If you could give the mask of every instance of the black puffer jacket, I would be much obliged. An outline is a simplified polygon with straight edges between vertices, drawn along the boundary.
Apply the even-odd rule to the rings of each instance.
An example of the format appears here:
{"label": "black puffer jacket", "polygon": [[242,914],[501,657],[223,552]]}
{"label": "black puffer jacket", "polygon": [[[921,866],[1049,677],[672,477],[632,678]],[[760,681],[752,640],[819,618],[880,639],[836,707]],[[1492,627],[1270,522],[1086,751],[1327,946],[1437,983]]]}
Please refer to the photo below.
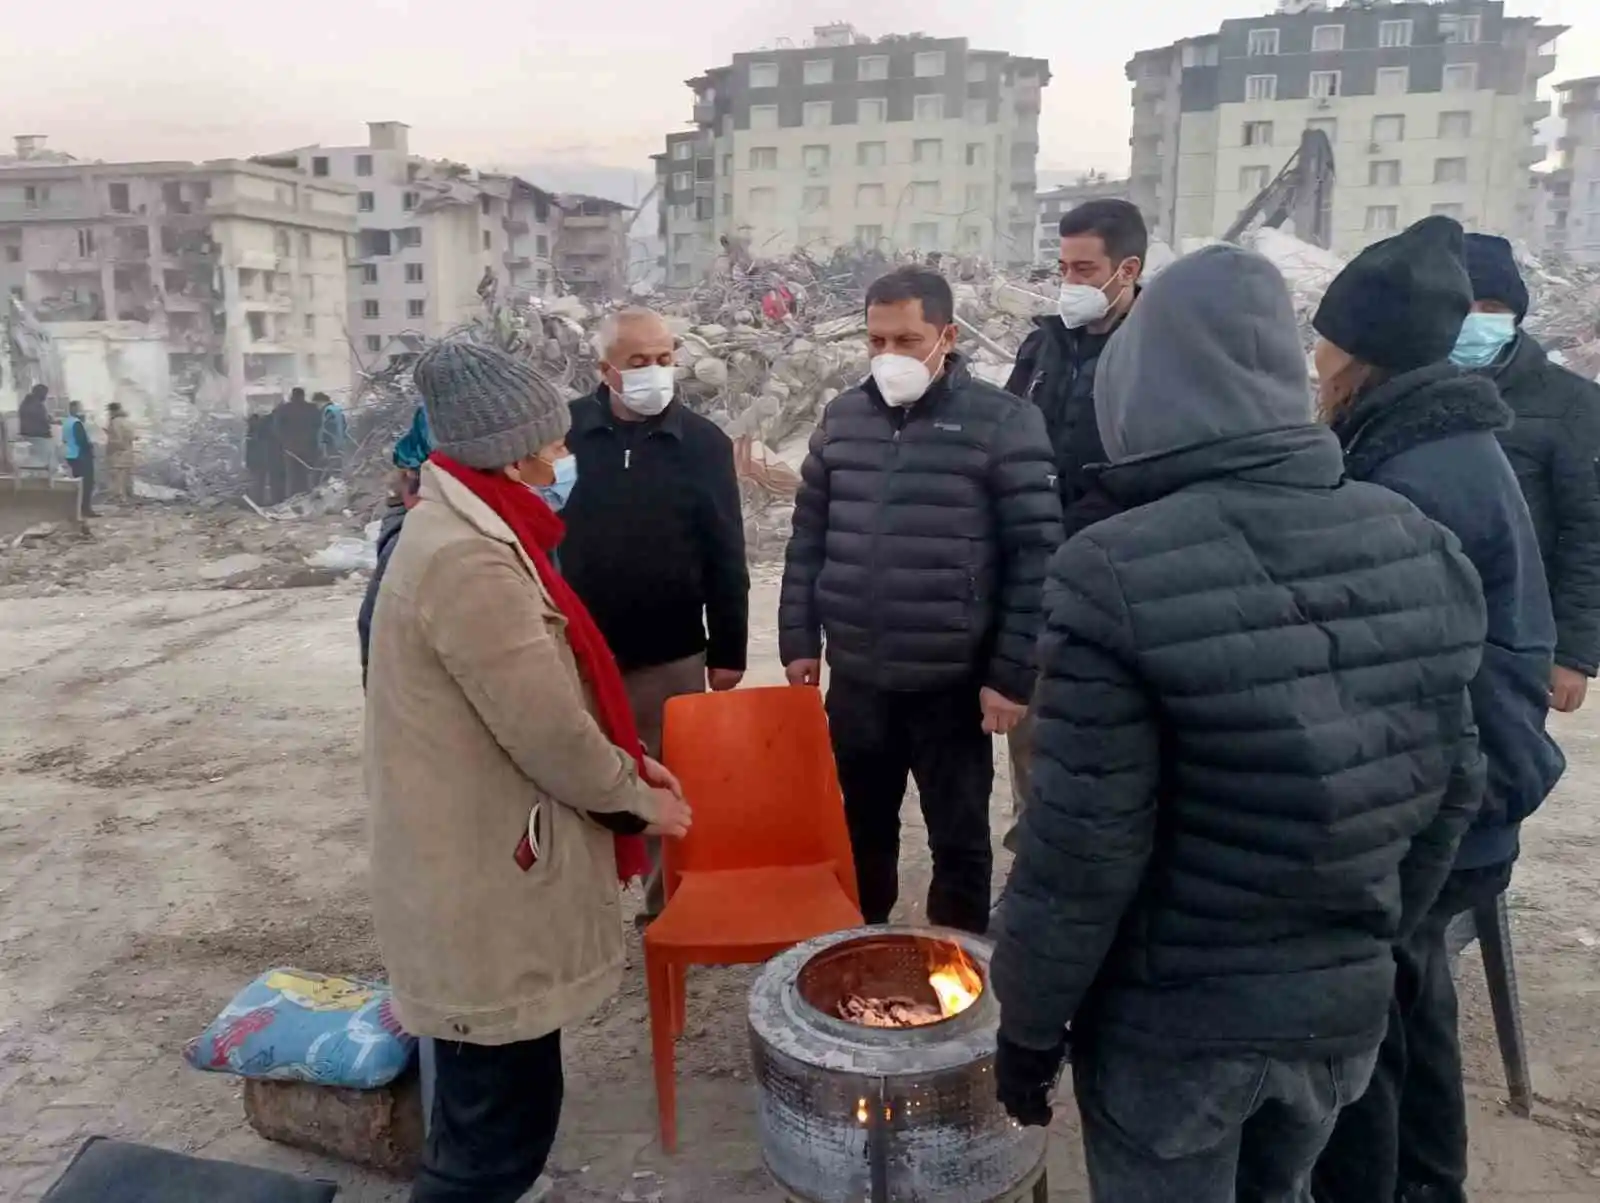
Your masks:
{"label": "black puffer jacket", "polygon": [[1115,330],[1096,334],[1083,329],[1069,330],[1058,315],[1035,319],[1035,326],[1021,346],[1006,388],[1014,395],[1031,400],[1044,415],[1055,458],[1063,510],[1064,535],[1068,538],[1117,510],[1096,483],[1093,469],[1104,463],[1105,454],[1095,420],[1094,391],[1099,358]]}
{"label": "black puffer jacket", "polygon": [[1481,577],[1489,613],[1482,667],[1472,685],[1473,705],[1489,777],[1480,816],[1461,845],[1457,868],[1468,869],[1500,864],[1517,856],[1519,824],[1542,803],[1564,772],[1564,755],[1545,731],[1556,632],[1549,594],[1529,509],[1495,433],[1509,426],[1512,417],[1489,381],[1445,363],[1398,376],[1359,399],[1334,427],[1345,447],[1348,475],[1392,488],[1455,534]]}
{"label": "black puffer jacket", "polygon": [[1514,425],[1500,433],[1500,441],[1515,472],[1530,512],[1548,579],[1557,631],[1555,662],[1592,677],[1600,670],[1600,477],[1595,460],[1600,459],[1600,387],[1550,362],[1538,341],[1523,332],[1505,364],[1489,373],[1515,416]]}
{"label": "black puffer jacket", "polygon": [[960,357],[951,355],[945,373],[916,405],[902,410],[886,405],[872,380],[832,400],[812,438],[796,504],[780,602],[780,653],[784,664],[820,656],[824,632],[833,671],[887,691],[919,691],[952,686],[972,677],[1017,701],[1028,700],[1034,676],[1033,647],[1040,623],[1040,592],[1049,556],[1061,541],[1060,513],[1048,440],[1039,410],[971,376]]}
{"label": "black puffer jacket", "polygon": [[[1041,643],[1031,801],[1022,817],[1018,857],[1006,892],[993,971],[1006,1041],[1037,1050],[1053,1048],[1070,1022],[1076,1038],[1120,1040],[1167,1053],[1208,1052],[1316,1058],[1367,1052],[1382,1039],[1393,980],[1392,942],[1432,904],[1483,787],[1466,688],[1477,667],[1486,620],[1477,578],[1454,537],[1390,490],[1344,481],[1339,444],[1329,430],[1311,424],[1302,353],[1285,285],[1267,261],[1233,247],[1178,262],[1153,283],[1101,366],[1100,425],[1113,461],[1102,480],[1126,511],[1071,539],[1052,562]],[[1223,289],[1228,307],[1205,304]]]}

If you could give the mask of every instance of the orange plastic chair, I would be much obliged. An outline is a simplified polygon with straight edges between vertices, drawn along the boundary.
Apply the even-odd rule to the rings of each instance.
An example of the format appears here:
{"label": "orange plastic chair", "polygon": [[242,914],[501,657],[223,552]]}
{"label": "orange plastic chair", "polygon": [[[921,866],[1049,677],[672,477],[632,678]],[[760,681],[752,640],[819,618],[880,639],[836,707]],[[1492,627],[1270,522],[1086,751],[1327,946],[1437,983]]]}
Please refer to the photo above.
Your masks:
{"label": "orange plastic chair", "polygon": [[664,853],[666,906],[645,932],[644,943],[661,1140],[666,1152],[676,1152],[675,1040],[684,1032],[687,967],[761,963],[803,940],[862,924],[853,861],[821,694],[813,688],[776,687],[676,697],[666,702],[662,760],[679,778],[695,816],[690,834],[683,841],[667,841]]}

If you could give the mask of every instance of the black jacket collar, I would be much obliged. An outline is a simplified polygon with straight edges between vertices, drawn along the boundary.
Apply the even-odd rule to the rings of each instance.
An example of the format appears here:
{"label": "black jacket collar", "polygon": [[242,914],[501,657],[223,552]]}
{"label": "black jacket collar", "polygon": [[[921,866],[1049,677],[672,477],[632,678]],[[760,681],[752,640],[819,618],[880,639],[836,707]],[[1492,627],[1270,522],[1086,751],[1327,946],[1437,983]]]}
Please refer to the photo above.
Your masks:
{"label": "black jacket collar", "polygon": [[1467,432],[1503,430],[1510,427],[1513,415],[1490,380],[1446,362],[1396,376],[1358,398],[1352,407],[1332,424],[1345,450],[1347,469],[1352,478],[1368,479],[1382,463],[1417,446]]}
{"label": "black jacket collar", "polygon": [[[593,393],[573,404],[571,437],[578,438],[598,430],[615,431],[620,424],[611,407],[612,395],[607,385],[602,382]],[[637,424],[649,434],[661,433],[682,440],[684,423],[682,399],[676,396],[663,413]]]}

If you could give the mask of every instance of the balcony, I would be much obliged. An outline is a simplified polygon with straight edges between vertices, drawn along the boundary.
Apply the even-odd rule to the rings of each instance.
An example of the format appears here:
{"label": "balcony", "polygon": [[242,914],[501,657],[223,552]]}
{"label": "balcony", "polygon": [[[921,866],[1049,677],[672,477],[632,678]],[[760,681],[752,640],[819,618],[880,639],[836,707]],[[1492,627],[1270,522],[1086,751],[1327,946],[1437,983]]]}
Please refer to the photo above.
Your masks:
{"label": "balcony", "polygon": [[1524,118],[1527,122],[1534,123],[1544,120],[1552,114],[1553,104],[1547,100],[1536,100],[1528,102],[1524,109]]}
{"label": "balcony", "polygon": [[563,228],[571,230],[582,230],[586,229],[603,230],[608,228],[611,222],[611,217],[605,214],[591,215],[567,214],[562,221]]}
{"label": "balcony", "polygon": [[692,120],[696,125],[705,126],[712,126],[715,121],[715,105],[711,102],[698,102],[693,107]]}
{"label": "balcony", "polygon": [[240,300],[241,307],[247,311],[274,313],[292,313],[294,305],[293,298],[289,293],[257,294],[244,295]]}
{"label": "balcony", "polygon": [[1544,161],[1547,156],[1547,148],[1542,144],[1535,143],[1522,147],[1519,152],[1518,161],[1522,167],[1532,167]]}
{"label": "balcony", "polygon": [[1538,55],[1534,60],[1534,74],[1536,78],[1542,78],[1555,72],[1557,65],[1557,56],[1553,53]]}
{"label": "balcony", "polygon": [[69,222],[98,222],[114,216],[121,217],[128,215],[113,215],[102,205],[97,202],[68,202],[56,203],[45,201],[33,204],[12,202],[0,204],[0,223]]}

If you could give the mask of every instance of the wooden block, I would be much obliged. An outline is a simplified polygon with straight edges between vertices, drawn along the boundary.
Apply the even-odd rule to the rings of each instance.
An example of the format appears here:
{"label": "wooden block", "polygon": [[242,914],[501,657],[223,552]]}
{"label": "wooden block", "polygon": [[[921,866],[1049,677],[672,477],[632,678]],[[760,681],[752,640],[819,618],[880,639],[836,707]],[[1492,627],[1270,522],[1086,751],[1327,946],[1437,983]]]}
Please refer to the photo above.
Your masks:
{"label": "wooden block", "polygon": [[313,1151],[400,1178],[412,1177],[420,1159],[424,1137],[419,1074],[414,1066],[388,1087],[372,1090],[358,1090],[305,1083],[246,1079],[244,1085],[244,1112],[252,1128],[263,1138],[297,1148]]}

